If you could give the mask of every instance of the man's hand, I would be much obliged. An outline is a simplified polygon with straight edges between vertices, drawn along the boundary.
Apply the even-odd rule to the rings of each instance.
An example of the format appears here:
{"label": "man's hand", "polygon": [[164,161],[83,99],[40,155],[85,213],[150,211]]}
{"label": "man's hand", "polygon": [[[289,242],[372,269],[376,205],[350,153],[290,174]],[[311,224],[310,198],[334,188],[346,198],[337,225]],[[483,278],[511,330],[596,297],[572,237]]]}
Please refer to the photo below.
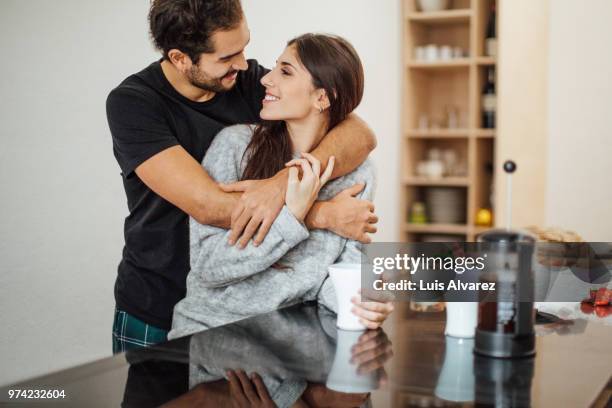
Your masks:
{"label": "man's hand", "polygon": [[274,221],[285,203],[288,169],[283,169],[272,178],[261,180],[247,180],[220,186],[225,192],[244,192],[232,213],[231,220],[231,231],[228,242],[232,246],[237,242],[240,248],[244,248],[256,232],[258,232],[254,239],[254,245],[259,245],[264,239]]}
{"label": "man's hand", "polygon": [[367,234],[377,232],[376,224],[379,218],[374,214],[374,204],[367,200],[362,200],[355,197],[358,194],[365,188],[365,184],[358,184],[343,191],[330,200],[317,202],[308,215],[306,221],[306,225],[312,228],[326,229],[346,238],[359,241],[366,244],[371,242],[371,238]]}
{"label": "man's hand", "polygon": [[268,392],[260,376],[256,373],[252,373],[249,378],[244,371],[239,370],[235,372],[231,370],[227,372],[229,383],[231,403],[233,408],[274,408],[277,406],[270,397]]}

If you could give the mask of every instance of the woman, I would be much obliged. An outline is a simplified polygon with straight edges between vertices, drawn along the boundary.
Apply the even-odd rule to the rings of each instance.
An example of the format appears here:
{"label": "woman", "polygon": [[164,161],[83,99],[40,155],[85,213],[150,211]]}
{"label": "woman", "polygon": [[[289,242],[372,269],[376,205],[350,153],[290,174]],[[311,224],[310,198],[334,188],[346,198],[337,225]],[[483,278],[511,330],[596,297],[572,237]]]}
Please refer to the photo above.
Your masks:
{"label": "woman", "polygon": [[[334,163],[331,157],[323,174],[319,176],[321,165],[309,152],[319,143],[329,130],[346,118],[360,103],[363,92],[363,70],[358,55],[347,41],[333,36],[306,34],[290,41],[273,70],[261,79],[267,90],[260,116],[265,121],[257,126],[235,126],[224,129],[214,140],[203,162],[207,172],[219,183],[230,183],[242,179],[261,179],[271,177],[287,165],[290,165],[286,203],[260,246],[249,245],[243,250],[227,244],[229,231],[190,220],[191,270],[187,278],[187,297],[175,306],[172,329],[168,338],[175,338],[258,314],[265,313],[296,302],[317,300],[332,310],[336,310],[334,289],[327,275],[327,266],[337,262],[360,262],[360,245],[325,230],[308,231],[303,224],[304,218],[316,199],[330,199],[341,191],[358,183],[366,184],[360,197],[372,199],[375,181],[372,165],[367,161],[350,174],[329,182]],[[356,295],[354,311],[368,328],[377,328],[393,309],[391,303],[361,302]],[[300,180],[298,168],[303,173]]]}

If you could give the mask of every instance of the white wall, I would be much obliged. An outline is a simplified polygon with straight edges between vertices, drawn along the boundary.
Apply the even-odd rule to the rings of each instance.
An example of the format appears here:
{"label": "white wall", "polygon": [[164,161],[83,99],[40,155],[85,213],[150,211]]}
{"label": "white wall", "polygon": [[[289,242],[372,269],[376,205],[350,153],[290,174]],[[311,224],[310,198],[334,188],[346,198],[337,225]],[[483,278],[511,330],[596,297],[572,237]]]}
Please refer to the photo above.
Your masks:
{"label": "white wall", "polygon": [[546,216],[548,225],[558,225],[578,231],[586,240],[612,241],[612,130],[612,53],[609,42],[612,35],[610,20],[612,16],[612,3],[608,0],[554,0],[550,2],[549,101],[549,142]]}
{"label": "white wall", "polygon": [[[146,16],[149,1],[1,0],[0,5],[0,46],[4,59],[0,69],[0,134],[3,144],[0,150],[0,266],[1,270],[0,299],[0,360],[4,369],[0,371],[0,385],[108,355],[111,350],[111,328],[114,303],[112,290],[122,246],[122,223],[127,211],[118,168],[113,158],[104,105],[107,93],[126,76],[141,69],[157,57],[148,41]],[[310,31],[322,31],[340,34],[351,40],[363,59],[366,75],[366,88],[364,100],[358,111],[377,133],[380,144],[373,156],[379,171],[377,210],[381,218],[378,240],[394,240],[397,236],[397,206],[400,86],[399,1],[344,0],[322,1],[245,0],[245,10],[252,30],[252,42],[247,54],[271,66],[290,36]]]}
{"label": "white wall", "polygon": [[[497,227],[505,227],[507,210],[512,213],[512,226],[521,227],[531,225],[541,225],[545,224],[547,172],[548,138],[547,102],[548,98],[548,40],[549,0],[500,0],[498,71],[498,121],[495,158],[496,165],[495,174],[495,221]],[[507,177],[503,169],[502,163],[510,158],[517,163],[517,170],[512,177],[512,199],[511,208],[506,209]]]}
{"label": "white wall", "polygon": [[2,282],[0,286],[0,360],[4,369],[0,371],[0,384],[108,355],[111,349],[111,328],[114,303],[112,290],[122,246],[122,220],[127,210],[118,167],[114,161],[105,113],[105,98],[110,89],[128,74],[137,70],[156,56],[147,40],[146,21],[147,1],[91,1],[1,0],[0,5],[0,47],[3,57],[0,73],[0,132],[3,146],[0,150],[1,220],[0,258]]}

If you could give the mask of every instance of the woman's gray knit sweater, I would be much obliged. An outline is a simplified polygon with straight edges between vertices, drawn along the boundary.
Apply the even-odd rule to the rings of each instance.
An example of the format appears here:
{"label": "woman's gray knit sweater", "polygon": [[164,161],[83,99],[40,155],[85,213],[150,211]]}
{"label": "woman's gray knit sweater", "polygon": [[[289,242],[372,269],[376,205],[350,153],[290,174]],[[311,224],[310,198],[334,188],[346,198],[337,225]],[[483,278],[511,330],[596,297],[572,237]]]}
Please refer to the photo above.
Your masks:
{"label": "woman's gray knit sweater", "polygon": [[[334,290],[327,273],[327,266],[339,262],[359,263],[361,259],[360,243],[348,240],[326,230],[309,230],[284,206],[272,226],[264,241],[257,248],[250,243],[243,250],[227,244],[229,230],[201,224],[190,218],[190,271],[187,278],[186,297],[175,306],[172,327],[169,338],[176,338],[259,314],[269,312],[294,303],[311,300],[316,300],[332,310],[336,310]],[[202,163],[210,176],[219,183],[228,183],[238,181],[244,169],[243,155],[252,136],[252,127],[245,125],[227,127],[216,136]],[[368,160],[350,174],[328,182],[319,192],[319,199],[328,200],[344,190],[358,183],[365,183],[365,189],[359,194],[360,198],[372,200],[375,187],[375,176],[372,164]],[[357,273],[354,279],[360,279]]]}

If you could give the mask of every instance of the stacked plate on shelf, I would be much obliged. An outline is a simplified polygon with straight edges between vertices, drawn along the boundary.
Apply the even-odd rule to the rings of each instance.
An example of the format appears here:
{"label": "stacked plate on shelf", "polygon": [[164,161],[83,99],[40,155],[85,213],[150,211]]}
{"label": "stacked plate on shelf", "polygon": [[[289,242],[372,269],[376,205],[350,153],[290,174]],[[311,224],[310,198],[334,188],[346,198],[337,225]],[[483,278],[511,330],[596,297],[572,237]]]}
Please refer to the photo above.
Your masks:
{"label": "stacked plate on shelf", "polygon": [[466,189],[453,187],[428,187],[425,192],[426,205],[429,213],[431,223],[456,224],[462,224],[466,222]]}
{"label": "stacked plate on shelf", "polygon": [[461,235],[439,234],[426,234],[421,237],[421,242],[435,242],[439,243],[458,242],[464,242],[465,238]]}

